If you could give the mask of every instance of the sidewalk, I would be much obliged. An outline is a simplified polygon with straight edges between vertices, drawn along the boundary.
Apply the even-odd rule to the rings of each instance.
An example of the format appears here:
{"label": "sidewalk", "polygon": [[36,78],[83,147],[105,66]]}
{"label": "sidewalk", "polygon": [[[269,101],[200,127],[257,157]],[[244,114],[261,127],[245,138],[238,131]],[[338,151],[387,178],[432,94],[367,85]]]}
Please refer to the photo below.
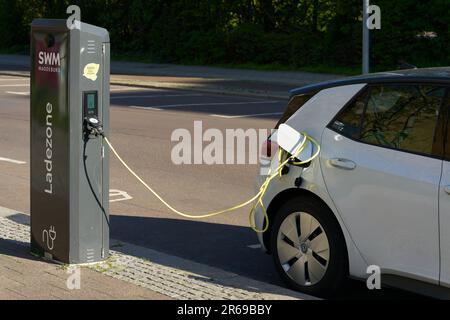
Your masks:
{"label": "sidewalk", "polygon": [[29,216],[23,213],[0,207],[0,299],[170,299],[189,300],[193,299],[212,300],[299,300],[316,298],[281,287],[247,278],[233,273],[139,246],[111,239],[110,257],[104,262],[81,269],[81,290],[68,290],[67,285],[68,274],[67,267],[44,261],[29,254],[29,241],[30,235]]}
{"label": "sidewalk", "polygon": [[[5,218],[0,216],[0,261],[0,300],[57,300],[61,299],[66,300],[79,299],[100,300],[110,299],[133,300],[147,299],[156,300],[169,299],[169,297],[117,279],[107,277],[93,270],[86,268],[81,269],[80,278],[80,289],[68,290],[67,281],[71,274],[68,269],[60,265],[44,261],[31,255],[29,251],[29,243],[10,238],[19,231],[13,227],[21,224],[8,223]],[[10,219],[20,218],[20,216],[14,215]]]}
{"label": "sidewalk", "polygon": [[[187,66],[168,64],[152,64],[131,62],[111,61],[111,84],[122,85],[133,85],[156,88],[164,88],[193,90],[223,94],[239,94],[262,97],[279,98],[285,99],[289,97],[289,90],[306,85],[330,80],[342,77],[337,75],[301,72],[261,71],[195,66]],[[10,74],[24,76],[29,76],[29,57],[17,55],[0,55],[0,74]]]}
{"label": "sidewalk", "polygon": [[57,300],[62,299],[67,300],[78,299],[87,300],[111,299],[132,300],[149,299],[154,300],[169,299],[168,297],[126,282],[112,278],[108,278],[95,271],[84,268],[81,271],[81,286],[79,290],[69,290],[66,284],[67,280],[70,275],[66,269],[62,267],[33,257],[29,252],[29,246],[24,243],[16,241],[2,239],[0,242],[0,300],[35,300],[39,299],[52,300]]}

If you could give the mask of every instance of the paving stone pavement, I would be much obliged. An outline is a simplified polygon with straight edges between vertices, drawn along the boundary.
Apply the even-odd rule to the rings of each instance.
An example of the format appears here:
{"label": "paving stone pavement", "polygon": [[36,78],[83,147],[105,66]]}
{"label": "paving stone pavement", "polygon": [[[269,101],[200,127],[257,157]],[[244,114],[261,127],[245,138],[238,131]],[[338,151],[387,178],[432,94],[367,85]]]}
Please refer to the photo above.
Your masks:
{"label": "paving stone pavement", "polygon": [[[106,261],[89,267],[89,271],[95,270],[102,278],[101,282],[108,282],[107,279],[124,281],[146,291],[156,293],[158,299],[165,296],[175,299],[189,300],[194,299],[241,300],[265,300],[272,299],[276,300],[309,299],[315,298],[286,289],[254,280],[239,275],[184,259],[130,244],[111,240],[111,255]],[[18,242],[25,246],[29,246],[29,216],[18,213],[13,214],[0,214],[0,250],[2,245],[1,239]],[[138,297],[143,297],[141,293]]]}
{"label": "paving stone pavement", "polygon": [[[75,300],[105,300],[120,299],[127,300],[150,299],[154,300],[169,299],[169,297],[127,282],[105,276],[93,270],[85,269],[80,270],[80,289],[69,290],[66,283],[71,274],[69,269],[57,264],[47,262],[32,256],[29,252],[29,228],[13,220],[0,217],[0,300]],[[21,218],[13,215],[12,219]]]}

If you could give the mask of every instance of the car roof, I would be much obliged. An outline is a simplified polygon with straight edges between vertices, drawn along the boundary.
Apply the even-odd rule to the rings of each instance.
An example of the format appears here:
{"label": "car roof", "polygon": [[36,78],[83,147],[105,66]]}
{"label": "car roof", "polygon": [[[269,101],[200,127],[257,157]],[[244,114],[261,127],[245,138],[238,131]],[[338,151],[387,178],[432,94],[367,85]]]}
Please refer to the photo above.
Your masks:
{"label": "car roof", "polygon": [[450,83],[450,67],[439,67],[435,68],[423,68],[417,69],[399,70],[387,72],[375,73],[370,74],[344,78],[310,85],[291,90],[290,92],[291,96],[294,96],[318,91],[329,88],[348,85],[364,83],[383,83],[416,82],[443,83]]}

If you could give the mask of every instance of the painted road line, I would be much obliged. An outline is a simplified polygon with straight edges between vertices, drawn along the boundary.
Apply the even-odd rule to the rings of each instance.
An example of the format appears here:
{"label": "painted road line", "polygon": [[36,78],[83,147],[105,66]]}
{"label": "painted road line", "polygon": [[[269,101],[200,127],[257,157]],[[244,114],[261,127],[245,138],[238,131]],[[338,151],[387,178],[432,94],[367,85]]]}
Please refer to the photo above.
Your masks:
{"label": "painted road line", "polygon": [[145,110],[161,111],[163,110],[163,109],[151,107],[135,106],[128,106],[128,108],[138,109]]}
{"label": "painted road line", "polygon": [[282,112],[276,112],[272,113],[262,113],[256,114],[238,115],[223,115],[213,114],[209,116],[223,118],[227,119],[244,118],[251,117],[264,116],[281,115],[284,113]]}
{"label": "painted road line", "polygon": [[30,79],[26,78],[18,78],[20,79],[16,78],[0,78],[0,81],[28,81],[29,83]]}
{"label": "painted road line", "polygon": [[262,248],[261,244],[255,244],[253,245],[248,245],[247,247],[251,249],[260,249]]}
{"label": "painted road line", "polygon": [[202,103],[186,104],[182,104],[162,105],[154,106],[154,108],[158,108],[165,109],[183,107],[207,106],[220,106],[237,105],[258,104],[273,104],[281,102],[279,101],[256,101],[254,102],[233,102],[213,103]]}
{"label": "painted road line", "polygon": [[145,88],[126,87],[111,87],[110,90],[112,92],[118,92],[125,91],[123,92],[130,91],[159,91],[157,90],[152,90]]}
{"label": "painted road line", "polygon": [[29,84],[0,84],[0,87],[25,87],[30,86]]}
{"label": "painted road line", "polygon": [[130,96],[132,95],[126,96],[114,96],[110,98],[112,99],[130,99],[149,98],[157,98],[176,97],[185,97],[204,96],[201,94],[177,94],[173,95],[144,95],[138,96],[140,95],[136,95]]}
{"label": "painted road line", "polygon": [[[110,203],[124,201],[133,199],[134,198],[127,193],[127,192],[120,190],[115,189],[110,189],[109,191],[109,195],[110,199],[109,201]],[[114,199],[111,199],[112,198]]]}
{"label": "painted road line", "polygon": [[13,159],[6,158],[2,157],[0,157],[0,161],[12,163],[17,164],[26,164],[26,162]]}
{"label": "painted road line", "polygon": [[16,95],[28,96],[31,94],[28,92],[20,92],[6,91],[6,93]]}

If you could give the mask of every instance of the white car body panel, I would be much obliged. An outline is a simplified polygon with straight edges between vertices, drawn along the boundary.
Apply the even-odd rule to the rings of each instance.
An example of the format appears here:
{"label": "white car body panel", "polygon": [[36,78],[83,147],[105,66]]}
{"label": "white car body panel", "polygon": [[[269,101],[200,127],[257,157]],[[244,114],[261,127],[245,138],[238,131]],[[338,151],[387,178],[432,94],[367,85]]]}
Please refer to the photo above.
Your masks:
{"label": "white car body panel", "polygon": [[[321,164],[327,189],[344,222],[368,264],[380,266],[383,273],[400,275],[439,284],[439,222],[438,195],[442,164],[442,160],[412,154],[357,142],[347,138],[329,129],[325,129],[322,141]],[[333,158],[353,162],[356,166],[353,170],[343,169],[332,165]]]}
{"label": "white car body panel", "polygon": [[447,287],[450,287],[450,161],[444,161],[439,198],[440,222],[441,251],[441,284]]}
{"label": "white car body panel", "polygon": [[[354,243],[351,236],[336,209],[326,189],[321,170],[319,159],[315,159],[308,168],[304,169],[290,166],[290,172],[279,180],[274,180],[270,185],[263,199],[264,206],[267,208],[275,197],[282,192],[286,190],[295,188],[295,180],[301,176],[303,180],[302,188],[307,190],[315,194],[325,202],[334,213],[342,229],[346,242],[349,258],[349,269],[351,275],[358,278],[366,278],[367,265]],[[285,123],[298,131],[306,133],[315,139],[320,143],[322,134],[326,126],[334,117],[339,110],[356,94],[367,85],[365,84],[357,84],[353,85],[343,86],[323,90],[317,94],[306,103],[290,118]],[[255,224],[257,228],[262,229],[264,218],[261,208],[258,208],[255,213]],[[277,157],[273,157],[271,165],[273,169],[278,166],[278,161]],[[264,249],[266,250],[262,234],[258,234],[258,238]],[[258,179],[258,189],[266,177],[260,175]]]}
{"label": "white car body panel", "polygon": [[320,140],[323,130],[345,104],[357,93],[367,85],[365,84],[355,84],[353,85],[343,86],[326,89],[319,92],[307,102],[291,117],[286,122],[286,124],[299,131],[304,132],[317,139]]}

